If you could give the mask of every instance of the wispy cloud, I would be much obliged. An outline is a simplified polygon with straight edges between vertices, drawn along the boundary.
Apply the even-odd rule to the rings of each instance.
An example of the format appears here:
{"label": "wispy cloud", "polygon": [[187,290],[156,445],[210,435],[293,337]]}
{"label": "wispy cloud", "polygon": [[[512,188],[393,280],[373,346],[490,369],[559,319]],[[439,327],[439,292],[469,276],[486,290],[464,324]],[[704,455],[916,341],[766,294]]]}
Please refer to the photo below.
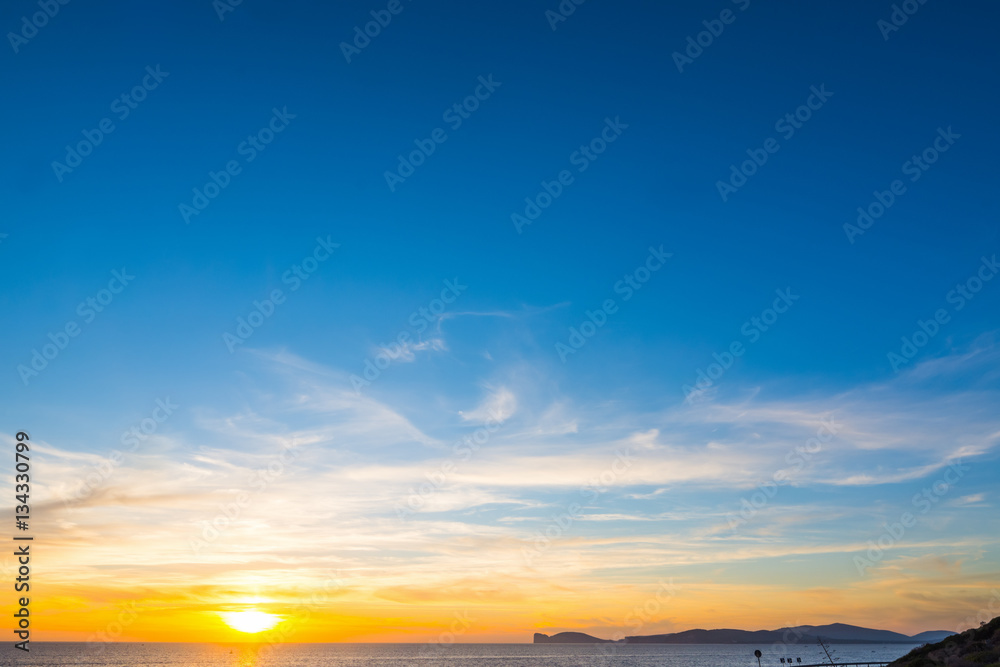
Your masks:
{"label": "wispy cloud", "polygon": [[512,417],[517,409],[517,399],[513,393],[505,387],[500,387],[489,390],[489,395],[476,407],[469,411],[459,411],[459,414],[464,421],[481,423],[491,418],[501,422],[506,421]]}
{"label": "wispy cloud", "polygon": [[401,342],[392,347],[375,347],[374,355],[384,354],[394,361],[405,362],[415,362],[417,352],[432,351],[446,351],[448,348],[443,338],[432,338],[423,341],[411,342]]}
{"label": "wispy cloud", "polygon": [[[40,442],[35,450],[47,474],[36,491],[44,509],[37,523],[54,556],[48,572],[54,586],[116,591],[155,580],[178,594],[194,574],[216,590],[244,588],[249,581],[300,587],[336,568],[359,578],[350,600],[447,600],[482,591],[484,599],[502,599],[489,582],[500,576],[517,583],[505,597],[525,600],[555,577],[581,590],[665,571],[702,581],[704,568],[716,568],[716,578],[753,562],[765,579],[780,580],[788,559],[843,564],[880,530],[880,522],[895,520],[915,491],[956,458],[971,460],[996,455],[1000,423],[992,388],[926,391],[930,377],[918,365],[919,384],[909,376],[823,395],[781,396],[763,386],[645,412],[619,404],[582,402],[578,396],[551,394],[541,408],[524,399],[535,377],[510,371],[504,381],[478,382],[467,395],[394,395],[382,401],[347,390],[344,373],[284,352],[256,352],[261,367],[246,376],[244,408],[226,414],[209,405],[195,410],[194,429],[181,432],[169,422],[139,450],[114,466],[111,476],[80,503],[63,504],[58,491],[78,481],[82,466],[99,466],[109,458]],[[880,573],[916,557],[947,559],[947,568],[966,567],[997,540],[971,537],[956,524],[965,513],[988,511],[987,495],[970,477],[966,491],[936,509],[924,528],[877,568]],[[505,423],[430,496],[419,514],[401,524],[391,509],[456,455],[451,446],[491,416]],[[726,512],[778,471],[785,471],[785,490],[738,534],[724,529]],[[573,501],[587,509],[545,555],[526,565],[520,550]],[[832,418],[840,428],[804,465],[789,464],[789,453],[806,444]],[[621,474],[605,475],[621,451],[633,462]],[[961,363],[930,362],[942,373],[967,368]],[[581,487],[597,483],[602,493],[581,501]],[[214,521],[218,535],[197,551],[190,544],[211,534]],[[242,493],[251,499],[224,521]],[[984,352],[977,364],[995,359]],[[841,572],[841,585],[854,584]]]}

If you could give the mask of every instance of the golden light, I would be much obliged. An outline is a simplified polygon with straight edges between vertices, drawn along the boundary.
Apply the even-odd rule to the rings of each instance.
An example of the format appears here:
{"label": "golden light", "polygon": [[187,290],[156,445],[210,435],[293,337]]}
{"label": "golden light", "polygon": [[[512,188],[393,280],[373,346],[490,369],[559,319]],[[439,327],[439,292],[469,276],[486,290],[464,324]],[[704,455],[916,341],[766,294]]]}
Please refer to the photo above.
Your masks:
{"label": "golden light", "polygon": [[282,620],[280,616],[264,612],[253,610],[233,612],[220,612],[220,615],[228,626],[238,631],[246,633],[258,633],[272,628]]}

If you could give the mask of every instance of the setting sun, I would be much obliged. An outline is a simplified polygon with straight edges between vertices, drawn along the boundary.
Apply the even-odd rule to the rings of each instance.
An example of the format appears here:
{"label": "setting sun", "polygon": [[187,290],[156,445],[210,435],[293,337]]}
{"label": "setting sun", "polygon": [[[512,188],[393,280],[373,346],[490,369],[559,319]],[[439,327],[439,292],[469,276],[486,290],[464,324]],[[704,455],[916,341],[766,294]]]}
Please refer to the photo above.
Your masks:
{"label": "setting sun", "polygon": [[282,620],[280,616],[264,612],[249,610],[251,611],[231,612],[224,612],[220,613],[225,623],[235,630],[246,633],[258,633],[270,629]]}

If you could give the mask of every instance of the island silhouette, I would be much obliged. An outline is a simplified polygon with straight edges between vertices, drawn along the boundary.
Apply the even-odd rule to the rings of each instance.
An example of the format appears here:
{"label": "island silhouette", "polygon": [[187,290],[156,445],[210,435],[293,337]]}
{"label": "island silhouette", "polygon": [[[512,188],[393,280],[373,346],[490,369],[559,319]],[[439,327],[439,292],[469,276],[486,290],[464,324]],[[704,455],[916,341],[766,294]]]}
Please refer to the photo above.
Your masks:
{"label": "island silhouette", "polygon": [[639,636],[629,636],[619,640],[603,639],[582,632],[562,632],[552,635],[534,633],[533,643],[607,643],[618,641],[633,643],[698,644],[768,644],[776,642],[793,643],[816,643],[821,639],[828,643],[880,643],[921,644],[940,641],[956,633],[942,630],[925,631],[913,636],[886,630],[874,629],[840,623],[819,626],[805,625],[769,630],[752,631],[735,629],[694,629],[673,633]]}

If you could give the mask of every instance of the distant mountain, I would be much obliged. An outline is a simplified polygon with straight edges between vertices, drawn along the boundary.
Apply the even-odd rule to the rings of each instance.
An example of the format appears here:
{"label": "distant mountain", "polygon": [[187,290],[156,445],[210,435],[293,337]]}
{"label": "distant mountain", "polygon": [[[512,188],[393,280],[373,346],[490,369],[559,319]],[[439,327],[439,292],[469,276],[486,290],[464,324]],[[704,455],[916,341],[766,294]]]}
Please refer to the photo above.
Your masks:
{"label": "distant mountain", "polygon": [[954,632],[946,631],[926,631],[912,636],[912,638],[921,642],[928,643],[936,643],[956,634]]}
{"label": "distant mountain", "polygon": [[613,640],[608,640],[600,639],[584,633],[574,632],[562,632],[551,637],[545,634],[535,633],[533,643],[607,643]]}
{"label": "distant mountain", "polygon": [[804,634],[821,637],[828,641],[839,640],[845,640],[884,643],[910,643],[914,641],[913,637],[890,631],[872,629],[839,623],[820,626],[798,626],[792,630],[798,630]]}
{"label": "distant mountain", "polygon": [[[776,642],[788,642],[791,636],[796,643],[816,643],[820,638],[829,643],[922,643],[941,640],[955,633],[944,631],[928,631],[912,636],[890,631],[873,629],[839,623],[819,626],[806,625],[774,630],[749,631],[734,629],[696,629],[666,634],[625,637],[627,643],[704,644],[768,644]],[[563,632],[551,636],[536,632],[532,643],[602,643],[612,641],[577,632]]]}

